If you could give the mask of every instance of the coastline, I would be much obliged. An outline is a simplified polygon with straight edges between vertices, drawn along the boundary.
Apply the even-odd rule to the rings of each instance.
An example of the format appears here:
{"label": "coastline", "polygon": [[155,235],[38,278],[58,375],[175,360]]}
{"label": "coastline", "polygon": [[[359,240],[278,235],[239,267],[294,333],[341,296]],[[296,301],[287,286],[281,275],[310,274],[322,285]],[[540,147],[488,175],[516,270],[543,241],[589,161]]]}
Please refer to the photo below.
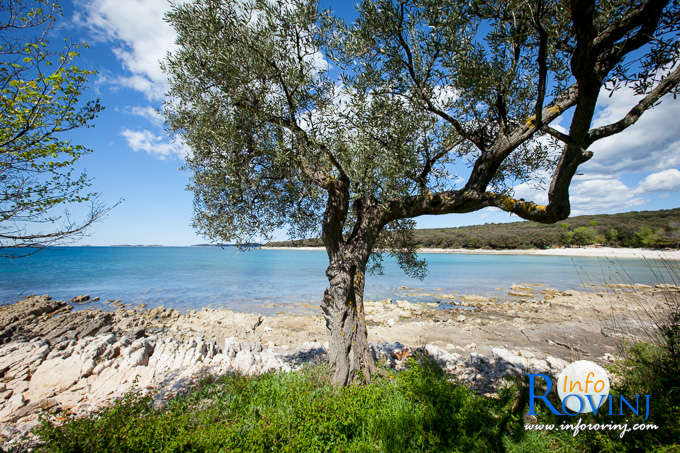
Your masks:
{"label": "coastline", "polygon": [[[39,414],[45,411],[53,419],[91,414],[133,390],[153,397],[155,407],[162,407],[174,395],[185,392],[205,377],[235,372],[253,376],[271,371],[286,372],[326,360],[328,348],[324,318],[317,309],[308,314],[279,314],[271,316],[209,308],[181,313],[171,308],[153,308],[117,303],[115,312],[98,309],[73,310],[73,304],[42,295],[0,307],[0,448],[11,449],[39,423]],[[622,341],[643,341],[651,321],[646,317],[650,310],[663,309],[667,296],[680,290],[675,285],[610,284],[591,291],[561,291],[534,284],[516,284],[509,288],[504,302],[478,295],[436,294],[445,305],[389,299],[365,302],[368,339],[375,357],[388,368],[401,369],[413,351],[422,350],[439,362],[447,373],[479,392],[493,394],[502,385],[504,377],[530,372],[558,374],[575,356],[605,364],[612,361]],[[406,297],[425,295],[424,290],[404,287]],[[81,303],[88,303],[89,297],[80,295]]]}
{"label": "coastline", "polygon": [[[493,249],[454,249],[424,248],[418,249],[418,253],[447,254],[497,255],[524,255],[547,256],[582,257],[604,258],[680,260],[680,250],[661,250],[634,248],[590,247],[579,247],[577,248],[524,249],[491,250]],[[287,250],[320,251],[325,250],[324,247],[293,247],[271,246],[262,246],[261,249],[276,250]]]}

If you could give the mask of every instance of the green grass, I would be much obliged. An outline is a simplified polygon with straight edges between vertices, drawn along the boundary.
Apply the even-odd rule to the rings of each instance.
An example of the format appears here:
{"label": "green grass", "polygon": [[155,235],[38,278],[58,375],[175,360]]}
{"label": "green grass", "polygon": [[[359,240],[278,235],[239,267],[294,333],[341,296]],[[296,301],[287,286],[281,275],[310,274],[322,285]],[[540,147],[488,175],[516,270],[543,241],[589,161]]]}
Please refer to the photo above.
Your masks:
{"label": "green grass", "polygon": [[270,374],[254,378],[228,374],[212,382],[205,382],[188,395],[175,398],[162,410],[152,410],[151,400],[131,395],[95,416],[71,421],[59,427],[44,422],[38,433],[46,442],[45,451],[66,452],[86,451],[175,452],[204,451],[289,451],[293,452],[356,451],[494,451],[502,448],[502,434],[513,418],[502,409],[509,397],[502,400],[490,400],[476,395],[465,387],[450,383],[434,364],[415,366],[393,377],[385,376],[368,385],[337,389],[329,384],[329,374],[323,365],[297,372]]}
{"label": "green grass", "polygon": [[[37,432],[45,443],[42,451],[59,452],[265,452],[277,451],[300,452],[396,452],[413,451],[450,452],[467,451],[550,452],[625,451],[626,442],[595,433],[584,433],[575,438],[564,432],[525,432],[520,418],[526,407],[518,403],[518,387],[510,386],[495,399],[477,395],[463,385],[451,381],[436,364],[422,356],[419,362],[412,360],[407,370],[391,376],[388,371],[368,385],[336,388],[329,384],[329,374],[325,366],[310,367],[298,372],[268,374],[258,377],[226,375],[216,380],[204,382],[187,395],[174,398],[166,408],[154,410],[150,399],[129,395],[101,413],[55,426],[45,420]],[[539,415],[540,422],[560,421],[544,410]]]}
{"label": "green grass", "polygon": [[[669,247],[676,248],[680,247],[680,209],[633,212],[610,215],[598,215],[576,216],[555,224],[547,225],[527,221],[496,224],[489,224],[454,228],[418,229],[413,233],[416,247],[437,248],[464,248],[511,249],[542,248],[598,244],[616,247],[641,247],[656,248]],[[269,246],[322,246],[321,239],[305,239],[296,241],[272,242]]]}

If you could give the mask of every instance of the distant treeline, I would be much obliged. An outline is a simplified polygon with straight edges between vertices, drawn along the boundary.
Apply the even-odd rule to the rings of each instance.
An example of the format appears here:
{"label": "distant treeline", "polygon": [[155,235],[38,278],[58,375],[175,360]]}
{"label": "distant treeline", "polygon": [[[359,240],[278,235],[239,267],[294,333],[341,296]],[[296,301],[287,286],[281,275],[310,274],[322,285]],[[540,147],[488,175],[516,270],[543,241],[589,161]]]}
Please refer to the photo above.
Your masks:
{"label": "distant treeline", "polygon": [[[419,229],[415,231],[415,240],[418,247],[425,248],[458,248],[515,249],[597,245],[616,247],[680,248],[680,208],[667,210],[649,211],[634,211],[620,214],[576,216],[555,224],[547,225],[525,221],[509,223],[492,223],[481,225],[451,228]],[[268,246],[322,246],[321,239],[305,239],[293,241],[271,242]]]}

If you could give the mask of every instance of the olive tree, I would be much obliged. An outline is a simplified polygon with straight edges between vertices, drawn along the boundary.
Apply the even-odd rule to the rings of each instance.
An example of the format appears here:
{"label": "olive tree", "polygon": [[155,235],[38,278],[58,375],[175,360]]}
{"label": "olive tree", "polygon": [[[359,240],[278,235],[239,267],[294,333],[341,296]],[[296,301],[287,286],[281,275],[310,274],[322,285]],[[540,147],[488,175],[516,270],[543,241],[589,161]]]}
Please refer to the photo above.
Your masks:
{"label": "olive tree", "polygon": [[[22,1],[0,1],[0,241],[1,255],[13,257],[29,254],[43,247],[79,237],[94,222],[108,211],[97,200],[97,194],[88,191],[90,181],[85,174],[74,171],[74,163],[90,149],[72,143],[63,136],[73,129],[89,126],[102,108],[98,100],[81,102],[80,97],[92,72],[75,66],[74,59],[78,56],[79,46],[67,43],[63,49],[56,51],[48,44],[47,35],[61,11],[57,3],[48,0]],[[59,214],[55,209],[85,203],[89,208],[84,218],[75,221],[67,213]]]}
{"label": "olive tree", "polygon": [[[510,0],[495,1],[377,0],[359,2],[357,18],[350,25],[310,0],[199,0],[175,5],[166,18],[177,31],[177,46],[163,63],[171,85],[163,108],[170,129],[184,138],[192,151],[186,162],[193,174],[190,188],[195,194],[195,228],[214,240],[248,243],[286,226],[294,237],[320,232],[330,261],[326,273],[330,284],[321,303],[330,339],[329,358],[337,385],[369,378],[375,366],[368,342],[363,299],[366,272],[383,251],[395,254],[402,267],[417,276],[422,269],[410,241],[416,216],[471,212],[492,206],[535,222],[554,223],[570,214],[569,187],[578,167],[594,155],[588,148],[595,142],[623,131],[669,94],[678,92],[678,1]],[[591,125],[600,94],[616,96],[620,89],[634,90],[638,103],[617,121],[594,129]],[[513,197],[511,186],[551,174],[546,206]],[[555,126],[556,120],[568,125],[566,129]]]}

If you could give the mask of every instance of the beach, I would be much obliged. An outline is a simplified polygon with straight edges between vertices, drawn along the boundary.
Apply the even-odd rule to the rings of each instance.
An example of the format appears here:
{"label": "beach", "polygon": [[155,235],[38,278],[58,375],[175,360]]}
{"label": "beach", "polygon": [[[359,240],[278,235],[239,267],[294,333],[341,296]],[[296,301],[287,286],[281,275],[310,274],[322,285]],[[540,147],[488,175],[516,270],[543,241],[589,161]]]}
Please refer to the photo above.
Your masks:
{"label": "beach", "polygon": [[[434,248],[421,248],[417,250],[419,253],[436,254],[462,254],[485,255],[524,255],[547,256],[582,257],[622,259],[649,259],[680,260],[680,250],[663,250],[636,248],[592,247],[572,247],[570,248],[530,249],[509,249],[503,250],[481,249],[456,249]],[[324,247],[275,247],[263,246],[264,249],[275,250],[325,250]]]}
{"label": "beach", "polygon": [[[152,395],[159,408],[175,395],[186,391],[206,376],[228,373],[259,374],[270,371],[292,371],[306,365],[325,361],[328,347],[324,320],[317,305],[301,303],[302,314],[264,315],[209,308],[184,313],[165,307],[148,308],[115,300],[111,311],[86,307],[93,298],[83,294],[71,302],[55,300],[44,294],[0,307],[0,441],[6,449],[37,425],[39,413],[46,411],[55,420],[92,413],[132,390]],[[514,284],[500,300],[474,294],[425,294],[423,289],[402,287],[404,298],[366,301],[368,337],[377,360],[384,366],[399,369],[417,349],[434,357],[451,376],[465,382],[481,394],[493,394],[506,376],[535,372],[557,374],[570,361],[587,358],[603,365],[612,361],[624,341],[644,340],[653,320],[648,316],[663,312],[666,297],[680,293],[680,288],[671,285],[613,284],[591,287],[589,291],[560,291],[534,283]],[[442,302],[410,302],[420,297],[434,297]]]}

